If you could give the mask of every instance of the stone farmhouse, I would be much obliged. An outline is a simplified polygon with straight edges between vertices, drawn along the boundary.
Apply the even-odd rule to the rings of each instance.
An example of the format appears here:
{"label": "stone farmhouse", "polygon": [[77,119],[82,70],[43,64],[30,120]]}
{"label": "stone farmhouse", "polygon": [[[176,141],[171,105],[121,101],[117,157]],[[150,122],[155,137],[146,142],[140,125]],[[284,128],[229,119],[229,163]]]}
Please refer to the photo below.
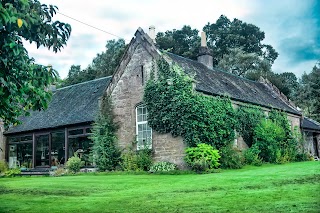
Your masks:
{"label": "stone farmhouse", "polygon": [[[65,163],[67,159],[77,151],[83,158],[87,159],[91,145],[89,137],[91,130],[91,125],[94,121],[99,109],[103,95],[110,95],[114,106],[115,121],[119,123],[118,139],[121,149],[130,146],[134,140],[137,140],[137,150],[145,140],[151,137],[154,161],[169,161],[183,167],[183,159],[185,146],[181,137],[173,137],[169,134],[161,134],[152,130],[148,125],[147,116],[147,109],[143,102],[144,87],[150,75],[154,61],[163,56],[170,63],[175,63],[183,68],[187,73],[195,76],[196,84],[194,88],[197,92],[214,96],[229,95],[234,107],[249,104],[260,106],[267,113],[273,108],[285,111],[291,124],[292,128],[298,127],[305,133],[308,142],[307,147],[311,155],[319,157],[320,137],[320,124],[303,116],[290,101],[274,86],[267,80],[262,78],[257,82],[242,78],[213,68],[213,57],[206,46],[205,35],[202,35],[201,46],[197,62],[177,55],[168,53],[164,56],[156,46],[154,40],[154,27],[150,27],[150,37],[140,27],[136,32],[125,52],[113,76],[98,79],[54,90],[52,99],[47,110],[31,112],[31,116],[19,118],[23,124],[12,127],[5,131],[3,125],[0,125],[0,158],[8,161],[10,167],[23,166],[30,168],[44,168]],[[235,145],[242,150],[247,147],[242,137],[235,138]],[[89,160],[85,165],[90,166]]]}

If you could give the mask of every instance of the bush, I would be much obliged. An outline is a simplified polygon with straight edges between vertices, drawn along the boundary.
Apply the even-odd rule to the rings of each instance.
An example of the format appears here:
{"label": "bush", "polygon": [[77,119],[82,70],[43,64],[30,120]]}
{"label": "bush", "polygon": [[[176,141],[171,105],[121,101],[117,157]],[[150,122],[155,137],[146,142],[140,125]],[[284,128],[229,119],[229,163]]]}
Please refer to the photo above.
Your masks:
{"label": "bush", "polygon": [[62,168],[59,168],[55,170],[50,173],[51,176],[57,177],[67,175],[67,173],[68,173],[66,169]]}
{"label": "bush", "polygon": [[268,162],[275,163],[277,162],[284,161],[280,159],[282,156],[281,150],[286,146],[286,135],[284,129],[276,123],[270,120],[271,119],[265,119],[267,120],[262,120],[257,126],[254,131],[254,143],[260,151],[259,155],[262,159],[263,161]]}
{"label": "bush", "polygon": [[167,162],[159,162],[155,163],[151,166],[150,171],[151,172],[167,172],[177,170],[177,166],[173,163]]}
{"label": "bush", "polygon": [[66,167],[70,172],[75,173],[79,172],[82,165],[83,167],[84,163],[85,162],[81,161],[81,160],[77,155],[77,154],[76,152],[74,156],[69,158],[66,164]]}
{"label": "bush", "polygon": [[0,160],[0,174],[6,172],[8,169],[8,165],[6,161],[4,160]]}
{"label": "bush", "polygon": [[220,157],[221,168],[228,169],[239,169],[243,167],[244,165],[244,159],[240,151],[236,149],[231,145],[227,145],[227,146],[220,149],[221,159]]}
{"label": "bush", "polygon": [[152,164],[152,150],[150,149],[143,149],[138,151],[134,151],[132,148],[122,153],[121,156],[122,161],[121,161],[120,165],[124,171],[149,171]]}
{"label": "bush", "polygon": [[5,176],[8,177],[13,177],[21,174],[21,170],[18,168],[13,168],[15,169],[10,169],[4,172]]}
{"label": "bush", "polygon": [[216,168],[220,165],[219,160],[220,156],[218,150],[215,150],[212,146],[207,144],[202,143],[197,145],[197,147],[193,147],[189,148],[186,149],[186,153],[185,160],[188,165],[193,171],[200,172],[207,172]]}
{"label": "bush", "polygon": [[118,127],[113,121],[114,115],[113,117],[112,105],[110,97],[103,97],[103,102],[99,116],[97,117],[93,126],[92,133],[90,137],[93,143],[91,154],[93,157],[93,161],[100,171],[107,171],[105,170],[111,171],[116,169],[119,164],[120,158],[121,153],[118,147],[117,142],[116,132]]}
{"label": "bush", "polygon": [[254,145],[250,148],[244,151],[244,155],[245,163],[250,165],[261,166],[262,164],[262,159],[259,157],[260,151],[258,147]]}

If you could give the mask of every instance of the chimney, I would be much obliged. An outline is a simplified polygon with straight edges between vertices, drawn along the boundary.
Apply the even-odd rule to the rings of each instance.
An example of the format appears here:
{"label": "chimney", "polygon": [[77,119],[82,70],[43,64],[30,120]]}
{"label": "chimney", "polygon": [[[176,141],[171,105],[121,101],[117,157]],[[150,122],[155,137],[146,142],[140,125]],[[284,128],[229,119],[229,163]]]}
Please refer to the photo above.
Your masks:
{"label": "chimney", "polygon": [[199,51],[198,57],[197,58],[198,62],[202,63],[203,64],[209,68],[212,69],[213,67],[213,58],[211,50],[207,47],[206,36],[205,32],[201,32],[201,45]]}
{"label": "chimney", "polygon": [[149,28],[149,36],[152,40],[155,44],[155,37],[156,39],[155,30],[155,26],[151,25]]}

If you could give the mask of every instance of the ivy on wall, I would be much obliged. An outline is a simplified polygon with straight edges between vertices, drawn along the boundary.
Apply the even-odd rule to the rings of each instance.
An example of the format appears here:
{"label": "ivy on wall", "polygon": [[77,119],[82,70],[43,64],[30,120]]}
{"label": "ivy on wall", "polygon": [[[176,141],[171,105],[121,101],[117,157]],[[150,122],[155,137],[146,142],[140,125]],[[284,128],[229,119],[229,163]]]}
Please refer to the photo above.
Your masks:
{"label": "ivy on wall", "polygon": [[231,143],[234,139],[235,135],[234,131],[236,122],[235,113],[229,98],[225,97],[216,97],[206,96],[199,94],[193,90],[193,84],[194,80],[189,76],[185,74],[183,70],[177,65],[173,64],[169,65],[164,59],[159,59],[157,63],[152,75],[145,88],[144,101],[148,109],[148,124],[155,130],[161,133],[170,133],[174,136],[182,136],[187,145],[194,147],[198,144],[203,143],[209,144],[218,149]]}
{"label": "ivy on wall", "polygon": [[253,140],[254,129],[260,122],[265,116],[261,108],[260,107],[250,106],[240,106],[237,110],[236,114],[237,116],[236,130],[242,137],[247,145],[250,147],[252,146]]}

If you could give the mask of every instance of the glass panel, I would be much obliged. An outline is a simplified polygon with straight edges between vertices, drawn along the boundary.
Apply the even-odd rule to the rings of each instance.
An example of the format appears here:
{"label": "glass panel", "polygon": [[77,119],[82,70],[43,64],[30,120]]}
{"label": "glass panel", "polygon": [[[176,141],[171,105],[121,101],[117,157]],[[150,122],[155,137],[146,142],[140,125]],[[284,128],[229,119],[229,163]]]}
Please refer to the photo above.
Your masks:
{"label": "glass panel", "polygon": [[86,133],[92,133],[92,132],[91,128],[86,128]]}
{"label": "glass panel", "polygon": [[141,105],[137,107],[137,121],[139,124],[137,123],[137,147],[138,149],[149,148],[153,148],[151,147],[152,143],[152,129],[148,126],[147,122],[147,118],[148,114],[147,109],[145,105]]}
{"label": "glass panel", "polygon": [[9,137],[8,139],[9,143],[14,142],[18,142],[20,138],[21,137]]}
{"label": "glass panel", "polygon": [[71,130],[69,131],[69,135],[76,135],[83,134],[83,129],[74,129],[76,130]]}
{"label": "glass panel", "polygon": [[36,160],[35,165],[38,166],[49,166],[49,135],[38,135],[40,136],[36,136]]}
{"label": "glass panel", "polygon": [[65,136],[64,132],[54,132],[53,131],[52,136],[51,154],[51,166],[55,166],[64,165],[65,161],[65,145],[64,147],[65,141]]}
{"label": "glass panel", "polygon": [[32,168],[32,143],[20,143],[22,144],[9,145],[9,167],[12,168],[22,167],[27,168]]}
{"label": "glass panel", "polygon": [[86,137],[79,137],[77,138],[71,138],[69,139],[68,152],[68,156],[69,158],[73,156],[74,156],[75,152],[77,156],[81,158],[81,160],[85,162],[85,166],[92,166],[92,158],[90,157],[91,145],[92,147],[91,141]]}
{"label": "glass panel", "polygon": [[29,135],[21,137],[21,142],[26,141],[32,141],[32,135]]}

